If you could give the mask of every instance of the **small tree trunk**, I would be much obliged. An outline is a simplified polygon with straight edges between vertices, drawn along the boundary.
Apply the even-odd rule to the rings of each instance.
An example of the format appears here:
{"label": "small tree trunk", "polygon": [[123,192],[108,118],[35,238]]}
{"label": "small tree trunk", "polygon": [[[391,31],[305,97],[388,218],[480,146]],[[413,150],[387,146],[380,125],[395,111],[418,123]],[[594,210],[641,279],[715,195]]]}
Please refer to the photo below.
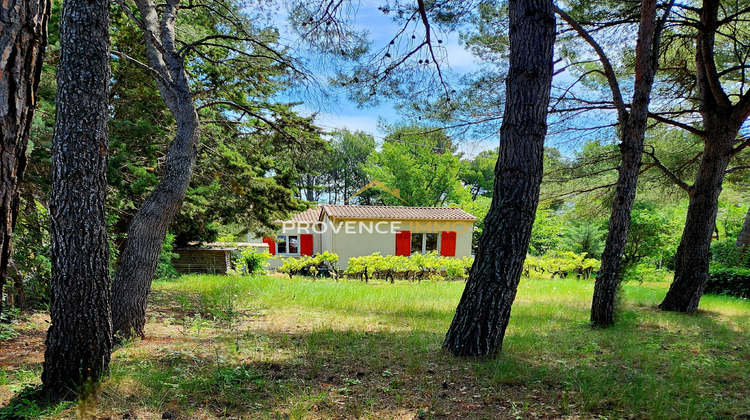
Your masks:
{"label": "small tree trunk", "polygon": [[[623,263],[623,257],[631,221],[631,213],[636,194],[638,174],[642,159],[642,151],[644,136],[644,132],[638,133],[631,132],[623,135],[623,141],[620,145],[622,157],[613,205],[609,220],[609,228],[604,251],[602,252],[601,266],[596,277],[590,317],[593,327],[604,328],[610,326],[614,323],[616,299],[621,279],[620,277]],[[625,131],[630,131],[628,126]]]}
{"label": "small tree trunk", "polygon": [[50,0],[8,0],[0,8],[0,80],[0,315],[3,309],[2,290],[7,280],[12,253],[11,238],[18,212],[18,186],[26,165],[26,153],[43,61],[43,56],[47,38],[47,23],[50,11]]}
{"label": "small tree trunk", "polygon": [[58,88],[52,159],[52,190],[50,199],[52,274],[50,286],[50,309],[51,325],[48,331],[42,380],[46,393],[53,397],[67,397],[107,373],[112,347],[110,307],[109,256],[105,206],[106,202],[108,147],[108,89],[110,76],[109,59],[109,0],[65,0],[60,25],[61,55],[57,76]]}
{"label": "small tree trunk", "polygon": [[738,261],[743,262],[746,254],[750,248],[750,207],[749,207],[742,227],[736,242],[735,246],[738,251]]}
{"label": "small tree trunk", "polygon": [[510,31],[510,64],[507,81],[507,100],[501,131],[499,155],[495,170],[494,195],[472,269],[456,313],[442,346],[456,356],[490,356],[496,354],[501,348],[527,251],[538,200],[543,168],[543,145],[547,129],[546,122],[553,68],[553,48],[555,36],[555,20],[552,1],[510,0],[509,5]]}
{"label": "small tree trunk", "polygon": [[658,307],[662,310],[691,313],[696,311],[706,285],[711,254],[709,249],[718,211],[718,201],[724,176],[730,157],[729,151],[732,147],[732,141],[737,133],[732,133],[730,139],[722,142],[713,141],[725,147],[712,146],[708,141],[690,197],[685,226],[675,259],[675,274],[673,282],[664,300]]}
{"label": "small tree trunk", "polygon": [[187,115],[177,116],[178,129],[167,156],[165,172],[162,179],[137,212],[130,224],[127,235],[127,241],[117,269],[113,286],[113,302],[112,311],[114,332],[121,338],[143,337],[146,318],[147,299],[168,227],[179,210],[188,188],[195,163],[199,138],[199,129],[197,115],[194,110],[188,110]]}
{"label": "small tree trunk", "polygon": [[601,264],[596,280],[591,310],[591,322],[596,327],[608,327],[614,323],[616,297],[620,282],[620,275],[631,219],[631,213],[636,195],[638,177],[642,160],[644,139],[648,118],[648,110],[653,82],[657,68],[658,48],[653,45],[659,42],[656,33],[656,0],[643,0],[641,4],[641,18],[636,49],[635,89],[630,113],[621,121],[622,131],[620,148],[621,152],[621,162],[612,210],[609,221],[609,229]]}
{"label": "small tree trunk", "polygon": [[113,288],[113,303],[112,312],[115,335],[119,338],[143,337],[146,318],[147,299],[168,227],[177,213],[186,195],[195,165],[200,137],[200,123],[191,92],[189,80],[184,61],[177,49],[175,31],[176,19],[179,8],[179,0],[170,0],[158,6],[162,12],[161,19],[157,12],[157,5],[149,0],[136,0],[141,19],[140,25],[145,28],[144,39],[150,65],[158,74],[155,80],[161,96],[177,122],[177,130],[166,157],[164,171],[161,180],[136,213],[128,229],[126,242],[115,277]]}

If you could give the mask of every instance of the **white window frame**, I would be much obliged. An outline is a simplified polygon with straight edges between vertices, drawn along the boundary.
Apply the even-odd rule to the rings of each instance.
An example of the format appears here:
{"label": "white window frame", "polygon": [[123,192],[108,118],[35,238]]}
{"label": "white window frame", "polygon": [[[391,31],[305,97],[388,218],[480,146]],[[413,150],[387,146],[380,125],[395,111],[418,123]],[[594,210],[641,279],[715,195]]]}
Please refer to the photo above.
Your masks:
{"label": "white window frame", "polygon": [[[301,256],[300,250],[301,246],[300,241],[300,235],[280,235],[276,237],[277,255],[286,256]],[[290,240],[293,237],[295,237],[297,242],[297,253],[292,253],[288,252]],[[279,238],[284,238],[285,248],[283,253],[279,246]]]}
{"label": "white window frame", "polygon": [[[437,249],[435,250],[440,256],[441,248],[441,242],[442,232],[422,232],[416,233],[412,232],[411,235],[421,235],[422,237],[421,251],[416,252],[423,255],[427,253],[426,248],[426,234],[437,234]],[[410,245],[410,253],[415,253],[411,251],[411,243]]]}

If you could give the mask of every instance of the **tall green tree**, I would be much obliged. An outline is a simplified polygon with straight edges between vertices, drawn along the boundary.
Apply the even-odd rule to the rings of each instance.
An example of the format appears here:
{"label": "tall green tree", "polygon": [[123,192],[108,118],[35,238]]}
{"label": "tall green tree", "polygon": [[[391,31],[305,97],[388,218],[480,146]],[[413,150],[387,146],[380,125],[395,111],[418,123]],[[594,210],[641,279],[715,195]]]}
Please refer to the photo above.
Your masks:
{"label": "tall green tree", "polygon": [[548,202],[543,202],[537,207],[529,245],[529,253],[533,255],[542,255],[550,251],[556,250],[561,245],[562,237],[562,222],[556,215]]}
{"label": "tall green tree", "polygon": [[[123,337],[143,336],[147,297],[167,230],[177,214],[190,188],[192,177],[201,146],[202,133],[209,133],[203,126],[206,122],[240,126],[230,135],[255,137],[249,146],[262,150],[278,150],[289,155],[283,162],[300,162],[303,158],[304,147],[291,147],[292,152],[278,145],[302,145],[318,137],[310,119],[299,118],[287,105],[270,100],[277,93],[280,85],[266,82],[269,77],[279,81],[289,81],[305,75],[278,44],[278,32],[272,27],[254,23],[261,15],[252,16],[238,4],[221,0],[208,0],[183,6],[176,0],[157,5],[149,0],[135,0],[136,12],[124,2],[120,4],[130,21],[140,29],[148,65],[124,53],[117,54],[120,58],[152,72],[159,93],[174,120],[172,140],[165,155],[158,182],[140,205],[128,227],[127,240],[122,252],[113,287],[114,298],[113,317],[115,333]],[[262,221],[270,224],[279,211],[298,208],[290,198],[290,191],[249,176],[257,182],[256,189],[246,188],[248,195],[256,191],[273,189],[264,208],[271,211],[253,213]],[[288,185],[294,185],[296,173],[293,166],[288,169],[278,166],[277,178],[289,180]],[[238,171],[252,170],[256,176],[264,166],[239,165]],[[239,154],[234,151],[222,150],[225,154],[221,158],[231,163]],[[218,174],[223,186],[232,186],[232,177]],[[263,148],[258,146],[269,133],[273,133]]]}
{"label": "tall green tree", "polygon": [[576,253],[586,253],[589,258],[600,258],[604,245],[603,239],[606,237],[606,231],[600,228],[599,224],[595,220],[585,219],[578,222],[570,222],[563,234],[563,244],[566,249]]}
{"label": "tall green tree", "polygon": [[491,150],[480,152],[474,159],[461,160],[461,168],[460,175],[462,182],[469,188],[473,201],[480,195],[488,197],[491,196],[494,179],[494,167],[498,157],[496,152]]}
{"label": "tall green tree", "polygon": [[[345,129],[331,133],[330,147],[325,153],[308,156],[313,160],[312,165],[308,167],[308,173],[303,176],[301,187],[305,199],[312,202],[324,201],[330,203],[340,204],[351,197],[361,188],[369,183],[369,177],[365,170],[366,165],[371,154],[375,152],[375,139],[370,135],[361,131],[352,132]],[[369,190],[363,192],[346,203],[351,204],[373,204],[374,198],[378,195],[376,190]]]}
{"label": "tall green tree", "polygon": [[632,219],[624,254],[624,265],[634,265],[646,259],[660,259],[670,242],[671,234],[676,227],[665,215],[658,211],[657,206],[652,203],[644,202],[637,202],[634,206],[631,219]]}
{"label": "tall green tree", "polygon": [[[169,228],[179,244],[197,240],[209,242],[216,240],[221,225],[232,225],[256,231],[270,230],[275,220],[285,218],[288,212],[302,209],[293,196],[296,179],[308,170],[308,162],[320,154],[322,142],[314,136],[300,138],[300,143],[291,142],[279,137],[274,129],[257,121],[240,121],[225,111],[205,108],[200,111],[202,129],[197,161],[185,199]],[[113,66],[111,137],[110,183],[113,193],[109,200],[115,217],[113,232],[117,238],[122,238],[140,205],[158,182],[164,168],[161,164],[174,132],[174,118],[161,98],[152,73],[126,59],[116,59]],[[222,96],[251,97],[259,110],[277,109],[290,115],[289,125],[307,126],[309,119],[294,117],[293,104],[272,103],[268,98],[285,86],[283,69],[272,66],[256,66],[253,78],[265,81],[261,84],[236,77],[230,68],[203,60],[193,63],[193,72],[198,75],[211,75],[191,84],[201,87],[200,101],[214,98],[218,90]],[[142,62],[147,60],[145,48],[141,42],[142,34],[123,14],[114,14],[112,40],[117,53]],[[196,32],[210,31],[214,23],[199,16],[183,16],[182,26]]]}
{"label": "tall green tree", "polygon": [[555,35],[555,18],[552,1],[510,0],[508,4],[510,59],[506,89],[506,103],[500,135],[499,157],[496,167],[492,202],[472,268],[459,304],[442,346],[456,356],[492,356],[501,349],[529,243],[543,174],[544,142],[547,130],[547,116],[553,72],[553,55]]}
{"label": "tall green tree", "polygon": [[389,194],[381,194],[381,200],[388,205],[433,206],[444,206],[451,203],[461,203],[467,192],[462,185],[459,176],[461,166],[459,156],[454,154],[455,149],[450,138],[441,131],[434,131],[426,127],[412,126],[397,127],[389,133],[382,145],[381,150],[371,155],[365,170],[371,179],[380,181],[390,189],[399,191],[399,197]]}
{"label": "tall green tree", "polygon": [[[741,52],[747,40],[745,32],[736,28],[737,22],[747,11],[747,2],[725,2],[718,0],[704,0],[700,9],[688,9],[690,13],[698,13],[697,18],[688,24],[694,27],[695,47],[695,73],[698,109],[702,122],[702,130],[688,126],[683,128],[703,138],[703,149],[694,182],[690,185],[676,177],[672,179],[690,195],[686,221],[675,259],[675,277],[664,300],[659,306],[662,310],[691,313],[696,311],[706,285],[711,254],[710,245],[718,210],[718,200],[730,160],[750,144],[750,140],[738,134],[750,115],[750,92],[745,87],[746,54]],[[672,176],[666,167],[660,166],[668,175]],[[725,33],[724,28],[732,28],[729,33]]]}
{"label": "tall green tree", "polygon": [[652,90],[659,62],[660,36],[672,6],[671,0],[661,18],[657,18],[657,0],[642,0],[640,6],[640,21],[635,52],[635,71],[633,95],[629,108],[624,102],[618,79],[610,60],[600,45],[578,21],[559,8],[555,10],[595,51],[607,80],[618,115],[621,159],[606,244],[602,257],[602,265],[597,275],[591,311],[591,320],[595,327],[607,327],[614,323],[616,296],[619,284],[622,261],[631,220],[631,211],[636,198],[637,182],[640,172]]}

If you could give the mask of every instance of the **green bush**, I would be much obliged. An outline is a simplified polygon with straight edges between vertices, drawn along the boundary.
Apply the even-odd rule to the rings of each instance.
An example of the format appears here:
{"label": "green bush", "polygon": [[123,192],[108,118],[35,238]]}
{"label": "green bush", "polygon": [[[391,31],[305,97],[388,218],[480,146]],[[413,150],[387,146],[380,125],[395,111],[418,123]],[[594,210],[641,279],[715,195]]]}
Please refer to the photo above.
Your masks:
{"label": "green bush", "polygon": [[719,266],[712,267],[709,273],[708,280],[705,291],[705,293],[721,294],[745,298],[750,298],[750,269],[732,267]]}
{"label": "green bush", "polygon": [[234,260],[235,270],[243,274],[251,275],[264,273],[269,263],[268,260],[273,257],[267,250],[259,251],[254,248],[245,248],[240,253],[240,255],[235,257]]}
{"label": "green bush", "polygon": [[375,278],[393,281],[397,278],[411,280],[434,279],[465,279],[473,262],[473,257],[456,258],[450,257],[441,257],[435,252],[424,254],[417,253],[410,256],[382,256],[379,252],[368,256],[356,257],[349,260],[345,274],[354,277],[358,277],[366,281],[371,278]]}
{"label": "green bush", "polygon": [[76,403],[72,401],[67,401],[55,402],[44,397],[41,385],[33,387],[28,385],[12,398],[4,407],[0,408],[0,420],[10,419],[15,420],[37,419],[54,415],[59,413],[63,410],[70,407]]}
{"label": "green bush", "polygon": [[25,309],[31,307],[39,309],[46,308],[49,302],[49,281],[51,277],[50,239],[48,227],[49,223],[49,217],[47,209],[39,201],[30,205],[24,202],[26,208],[19,215],[18,221],[13,233],[14,262],[15,266],[11,268],[11,277],[18,278],[23,285],[22,290],[17,290],[14,286],[14,280],[6,283],[5,292],[15,294],[14,301]]}
{"label": "green bush", "polygon": [[179,276],[179,274],[172,263],[173,259],[179,258],[179,255],[173,252],[175,237],[173,234],[168,232],[164,240],[157,267],[154,278],[160,280],[166,280],[175,278]]}
{"label": "green bush", "polygon": [[647,282],[660,282],[665,280],[668,274],[668,270],[657,268],[649,264],[631,264],[624,267],[622,273],[623,281],[636,281],[640,283]]}
{"label": "green bush", "polygon": [[578,278],[589,278],[600,266],[600,261],[592,258],[587,258],[587,253],[578,254],[568,251],[565,252],[553,251],[540,256],[527,255],[524,265],[524,274],[530,278],[532,271],[537,275],[550,274],[552,279],[556,277],[565,278],[570,274],[575,273]]}
{"label": "green bush", "polygon": [[728,267],[750,268],[750,253],[747,253],[740,262],[740,255],[739,251],[735,246],[735,239],[725,239],[720,241],[717,241],[711,244],[712,262]]}
{"label": "green bush", "polygon": [[12,322],[17,318],[20,312],[18,308],[4,307],[1,315],[0,313],[0,341],[6,341],[14,338],[19,335],[15,330],[14,325]]}
{"label": "green bush", "polygon": [[293,257],[283,257],[282,265],[277,271],[287,274],[291,278],[295,275],[309,275],[316,278],[318,274],[318,268],[322,265],[326,266],[329,272],[332,276],[336,276],[337,269],[336,264],[340,257],[336,254],[325,251],[322,253],[317,254],[313,257],[309,256]]}

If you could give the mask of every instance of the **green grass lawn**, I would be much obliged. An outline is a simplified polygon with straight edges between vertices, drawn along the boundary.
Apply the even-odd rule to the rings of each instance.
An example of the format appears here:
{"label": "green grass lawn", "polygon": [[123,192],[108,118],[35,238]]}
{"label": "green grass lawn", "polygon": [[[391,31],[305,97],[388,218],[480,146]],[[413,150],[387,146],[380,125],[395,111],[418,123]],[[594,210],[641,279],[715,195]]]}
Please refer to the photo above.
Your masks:
{"label": "green grass lawn", "polygon": [[[592,330],[587,321],[594,281],[534,279],[522,279],[501,355],[494,359],[472,360],[453,358],[439,348],[465,283],[457,282],[391,283],[254,277],[190,276],[154,285],[146,340],[129,343],[114,353],[111,376],[102,386],[93,409],[102,418],[159,418],[166,412],[178,418],[534,418],[750,418],[750,301],[714,296],[703,297],[700,313],[691,316],[661,312],[654,309],[666,293],[667,283],[624,285],[622,312],[614,329]],[[52,417],[72,416],[72,408]],[[0,377],[13,382],[13,372]]]}

